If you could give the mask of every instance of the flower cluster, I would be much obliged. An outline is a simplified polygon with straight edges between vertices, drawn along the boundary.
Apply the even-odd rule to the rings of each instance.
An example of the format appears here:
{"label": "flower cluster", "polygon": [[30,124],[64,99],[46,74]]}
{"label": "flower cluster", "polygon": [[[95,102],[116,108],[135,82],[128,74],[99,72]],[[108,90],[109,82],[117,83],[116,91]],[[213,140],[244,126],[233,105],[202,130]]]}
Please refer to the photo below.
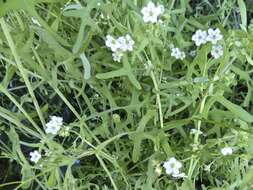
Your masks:
{"label": "flower cluster", "polygon": [[173,176],[173,177],[180,178],[186,177],[185,173],[180,173],[180,168],[182,168],[182,166],[183,166],[181,162],[178,161],[173,157],[168,160],[169,161],[164,162],[163,166],[165,169],[166,173]]}
{"label": "flower cluster", "polygon": [[212,47],[211,55],[216,59],[217,59],[223,55],[223,50],[222,46],[217,44],[223,37],[219,29],[218,28],[214,29],[208,29],[208,31],[197,30],[192,37],[192,39],[197,47],[208,42],[211,42],[213,46]]}
{"label": "flower cluster", "polygon": [[164,6],[162,5],[157,5],[156,7],[154,3],[150,1],[147,5],[147,6],[142,8],[141,12],[143,15],[143,19],[145,23],[157,23],[158,21],[159,16],[163,14],[164,12]]}
{"label": "flower cluster", "polygon": [[113,60],[119,62],[120,62],[123,55],[123,52],[132,51],[133,51],[134,42],[130,35],[128,33],[126,36],[122,36],[117,39],[116,39],[110,35],[108,35],[106,36],[106,40],[105,42],[106,46],[110,48],[113,53],[112,54]]}
{"label": "flower cluster", "polygon": [[45,131],[47,134],[52,133],[50,134],[56,135],[61,128],[63,124],[63,119],[62,117],[52,116],[51,115],[50,120],[46,125],[46,127]]}

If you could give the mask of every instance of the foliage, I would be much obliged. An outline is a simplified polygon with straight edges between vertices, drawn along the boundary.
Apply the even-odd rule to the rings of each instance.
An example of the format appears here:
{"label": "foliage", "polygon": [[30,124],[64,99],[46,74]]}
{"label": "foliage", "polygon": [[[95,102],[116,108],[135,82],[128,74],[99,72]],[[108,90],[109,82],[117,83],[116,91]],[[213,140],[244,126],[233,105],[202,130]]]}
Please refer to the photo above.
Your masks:
{"label": "foliage", "polygon": [[[253,132],[252,128],[253,116],[252,80],[253,62],[253,26],[251,22],[252,10],[251,1],[237,0],[212,1],[162,0],[158,2],[166,8],[161,18],[162,22],[154,24],[143,22],[141,10],[149,2],[142,0],[75,0],[71,1],[59,0],[0,0],[0,102],[0,144],[1,158],[0,189],[29,189],[33,190],[46,189],[73,190],[99,189],[155,190],[189,190],[193,189],[212,190],[252,189]],[[213,44],[207,43],[198,47],[192,42],[192,36],[197,29],[206,30],[217,27],[223,35],[221,42],[224,52],[220,58],[214,59],[211,54]],[[115,37],[130,34],[135,42],[133,51],[125,53],[120,63],[113,61],[111,52],[105,45],[105,38],[109,34]],[[182,171],[186,174],[187,178],[174,178],[166,173],[162,164],[172,156],[183,163]],[[45,134],[45,126],[53,115],[63,117],[64,125],[58,135]],[[175,59],[171,54],[171,45],[181,49],[187,55],[183,60]],[[38,163],[31,162],[29,153],[37,149],[42,156]],[[233,147],[233,155],[223,156],[220,150],[225,147]],[[200,133],[191,134],[191,129],[197,129]]]}

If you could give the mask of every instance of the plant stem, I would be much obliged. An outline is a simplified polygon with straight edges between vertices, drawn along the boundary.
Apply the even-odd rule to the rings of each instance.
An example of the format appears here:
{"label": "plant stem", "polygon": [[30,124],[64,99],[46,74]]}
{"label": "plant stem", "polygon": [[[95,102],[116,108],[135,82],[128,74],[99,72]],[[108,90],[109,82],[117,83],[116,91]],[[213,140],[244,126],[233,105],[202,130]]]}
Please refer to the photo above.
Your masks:
{"label": "plant stem", "polygon": [[28,78],[27,73],[27,72],[23,66],[19,56],[16,50],[16,48],[12,38],[8,29],[8,27],[5,22],[3,16],[0,20],[0,23],[3,30],[5,36],[10,47],[11,51],[13,55],[18,68],[22,77],[23,78],[30,95],[32,99],[33,103],[34,104],[39,117],[41,122],[44,127],[45,125],[45,121],[36,98],[34,93],[33,90],[32,86]]}
{"label": "plant stem", "polygon": [[151,71],[151,77],[153,81],[155,90],[158,92],[156,92],[156,96],[159,112],[159,117],[161,128],[165,127],[164,126],[163,121],[163,114],[162,109],[160,96],[159,92],[159,88],[157,83],[156,78],[153,71]]}

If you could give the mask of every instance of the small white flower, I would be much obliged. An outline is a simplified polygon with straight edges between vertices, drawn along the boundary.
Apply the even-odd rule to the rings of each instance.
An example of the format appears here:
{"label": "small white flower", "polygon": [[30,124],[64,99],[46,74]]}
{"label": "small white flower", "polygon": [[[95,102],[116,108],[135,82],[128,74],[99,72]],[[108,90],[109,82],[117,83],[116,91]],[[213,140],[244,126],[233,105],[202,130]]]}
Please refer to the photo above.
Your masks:
{"label": "small white flower", "polygon": [[126,36],[122,36],[117,39],[118,42],[120,46],[119,48],[123,51],[125,52],[126,51],[131,51],[133,50],[133,46],[135,42],[133,40],[130,35],[127,34]]}
{"label": "small white flower", "polygon": [[163,15],[164,9],[163,5],[154,6],[156,5],[154,3],[150,1],[147,5],[146,7],[142,8],[141,12],[143,15],[143,19],[145,23],[149,23],[148,22],[152,23],[156,23],[158,22],[158,18],[162,13]]}
{"label": "small white flower", "polygon": [[191,52],[189,53],[191,57],[195,57],[197,53],[196,50],[191,50],[193,51],[189,51]]}
{"label": "small white flower", "polygon": [[164,162],[163,166],[165,169],[167,174],[172,175],[177,175],[181,172],[178,170],[182,167],[182,163],[178,161],[173,157],[168,160],[169,161]]}
{"label": "small white flower", "polygon": [[221,153],[225,156],[230,155],[233,153],[233,149],[230,147],[226,147],[221,149]]}
{"label": "small white flower", "polygon": [[192,40],[195,42],[196,46],[200,46],[201,44],[205,44],[207,41],[207,32],[205,31],[203,31],[199,29],[199,30],[196,31],[192,37]]}
{"label": "small white flower", "polygon": [[178,48],[172,48],[171,51],[171,56],[176,57],[174,58],[183,60],[185,57],[185,53]]}
{"label": "small white flower", "polygon": [[213,44],[215,44],[224,37],[222,36],[220,31],[218,28],[214,30],[212,29],[208,29],[208,32],[207,41],[209,41]]}
{"label": "small white flower", "polygon": [[211,166],[211,164],[207,165],[204,166],[204,171],[210,172]]}
{"label": "small white flower", "polygon": [[41,158],[41,154],[36,150],[34,151],[29,153],[30,157],[30,160],[35,163],[37,163]]}
{"label": "small white flower", "polygon": [[[198,133],[198,130],[196,129],[191,129],[190,132],[190,134],[194,134]],[[201,131],[199,131],[199,134],[203,134],[203,132]]]}
{"label": "small white flower", "polygon": [[223,55],[223,47],[220,45],[214,45],[212,46],[211,55],[216,59],[217,59]]}
{"label": "small white flower", "polygon": [[114,61],[119,62],[120,62],[123,55],[123,53],[119,51],[115,51],[117,52],[113,52],[112,55]]}
{"label": "small white flower", "polygon": [[63,119],[62,117],[52,116],[51,115],[50,120],[46,125],[46,127],[45,131],[47,134],[50,133],[54,135],[56,135],[61,128],[63,124]]}
{"label": "small white flower", "polygon": [[110,35],[108,35],[107,34],[105,43],[107,47],[111,48],[112,51],[115,52],[120,48],[120,44],[119,44],[118,40],[117,40]]}
{"label": "small white flower", "polygon": [[41,25],[37,19],[33,17],[31,19],[34,24],[40,26],[41,26]]}
{"label": "small white flower", "polygon": [[184,173],[180,173],[178,174],[172,174],[173,177],[178,178],[187,178],[186,174]]}

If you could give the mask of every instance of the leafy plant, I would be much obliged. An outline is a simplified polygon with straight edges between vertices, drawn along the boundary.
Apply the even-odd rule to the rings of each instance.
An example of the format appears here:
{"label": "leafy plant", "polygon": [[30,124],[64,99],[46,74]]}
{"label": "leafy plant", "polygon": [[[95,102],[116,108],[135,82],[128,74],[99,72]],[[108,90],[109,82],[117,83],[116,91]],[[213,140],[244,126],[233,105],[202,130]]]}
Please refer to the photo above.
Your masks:
{"label": "leafy plant", "polygon": [[147,190],[236,189],[252,189],[252,160],[253,156],[252,139],[253,135],[252,82],[252,43],[253,35],[251,1],[236,0],[214,1],[162,1],[150,1],[82,0],[65,1],[55,0],[0,0],[0,128],[1,158],[0,189],[52,189],[67,190],[110,189]]}

